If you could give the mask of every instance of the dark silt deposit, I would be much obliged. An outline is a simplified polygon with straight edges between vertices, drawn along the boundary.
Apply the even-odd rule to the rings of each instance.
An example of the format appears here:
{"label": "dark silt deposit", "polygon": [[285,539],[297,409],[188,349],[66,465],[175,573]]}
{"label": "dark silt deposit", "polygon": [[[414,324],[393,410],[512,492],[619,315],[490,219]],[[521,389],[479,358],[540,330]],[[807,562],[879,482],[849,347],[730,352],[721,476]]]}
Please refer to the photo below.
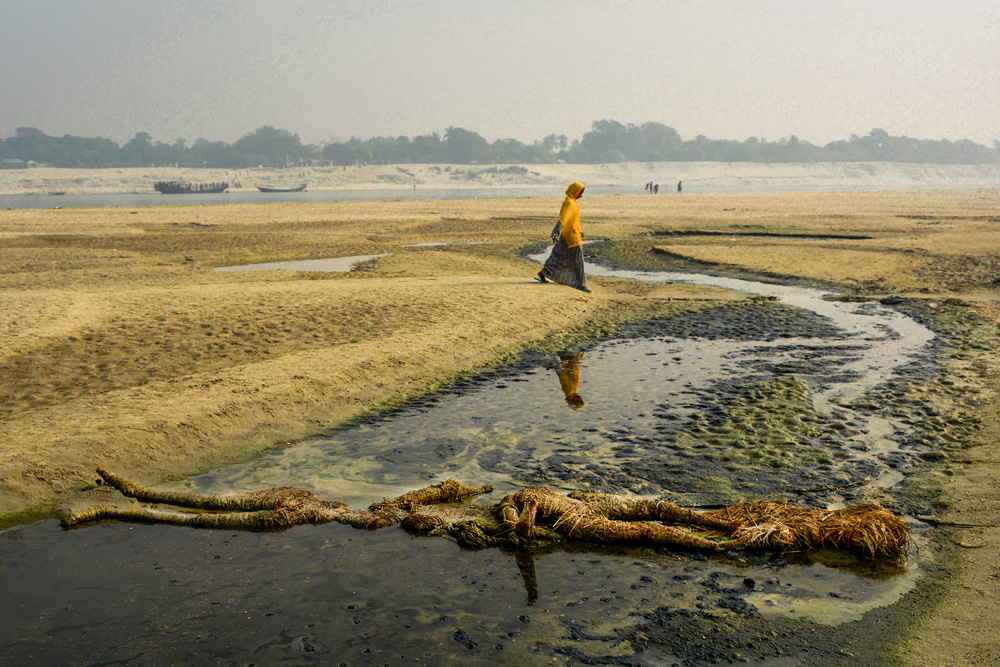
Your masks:
{"label": "dark silt deposit", "polygon": [[[470,664],[699,664],[765,660],[770,664],[853,664],[876,661],[880,642],[870,635],[873,621],[887,638],[899,620],[889,610],[904,608],[934,571],[914,549],[905,560],[868,560],[840,553],[706,555],[653,547],[550,545],[517,553],[463,550],[448,539],[414,537],[396,528],[367,533],[335,524],[270,533],[208,532],[173,527],[110,524],[66,532],[46,521],[0,533],[0,618],[8,629],[0,643],[1,663],[45,655],[51,662],[172,662],[386,664],[419,661]],[[912,518],[929,511],[934,498],[906,491],[907,476],[930,467],[948,442],[951,419],[958,430],[975,427],[941,406],[936,364],[943,349],[916,305],[905,314],[887,304],[832,298],[822,290],[683,273],[613,271],[591,263],[588,272],[640,280],[691,281],[750,292],[756,297],[696,313],[624,326],[615,336],[555,355],[528,353],[511,368],[468,379],[445,392],[234,466],[164,487],[220,494],[285,485],[307,487],[319,496],[359,506],[449,477],[471,484],[494,483],[494,495],[472,501],[487,503],[520,486],[547,486],[563,491],[590,489],[664,499],[692,507],[716,507],[741,500],[784,499],[807,506],[832,507],[875,501],[910,519],[917,544],[924,543],[927,526]]]}

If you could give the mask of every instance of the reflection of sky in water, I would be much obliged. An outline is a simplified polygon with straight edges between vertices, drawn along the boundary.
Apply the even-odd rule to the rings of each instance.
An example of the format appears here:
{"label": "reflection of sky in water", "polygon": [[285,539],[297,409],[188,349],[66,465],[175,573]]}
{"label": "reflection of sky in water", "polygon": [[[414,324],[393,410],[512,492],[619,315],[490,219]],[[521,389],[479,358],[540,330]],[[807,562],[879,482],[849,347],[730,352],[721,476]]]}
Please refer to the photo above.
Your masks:
{"label": "reflection of sky in water", "polygon": [[[857,397],[888,380],[896,371],[919,355],[934,336],[933,332],[914,320],[891,308],[875,302],[854,303],[824,299],[829,292],[808,288],[692,273],[610,269],[594,264],[587,264],[588,274],[661,283],[683,283],[719,287],[758,295],[775,297],[782,303],[807,310],[827,318],[844,332],[845,340],[859,343],[860,356],[847,368],[856,372],[859,379],[849,385],[841,385],[826,395],[817,397],[817,407],[822,410],[833,396]],[[531,258],[544,263],[546,252]]]}
{"label": "reflection of sky in water", "polygon": [[248,271],[271,270],[289,270],[327,272],[349,272],[355,264],[385,256],[385,254],[375,254],[373,255],[366,255],[308,260],[294,260],[268,263],[219,267],[216,271]]}
{"label": "reflection of sky in water", "polygon": [[[746,344],[721,341],[636,341],[605,343],[582,354],[577,392],[585,404],[579,411],[567,404],[559,379],[560,361],[555,359],[549,368],[539,366],[514,376],[491,377],[467,391],[436,395],[429,401],[374,420],[367,420],[299,443],[245,464],[230,466],[190,481],[199,491],[226,493],[276,485],[303,485],[322,496],[364,506],[373,499],[393,495],[448,476],[470,484],[492,483],[503,488],[505,479],[498,479],[497,469],[512,457],[519,466],[542,470],[560,463],[562,450],[585,456],[590,465],[616,465],[616,433],[654,426],[652,415],[666,399],[679,414],[691,412],[687,402],[719,376],[747,373],[729,353],[746,348]],[[573,487],[564,481],[556,486],[569,489]]]}

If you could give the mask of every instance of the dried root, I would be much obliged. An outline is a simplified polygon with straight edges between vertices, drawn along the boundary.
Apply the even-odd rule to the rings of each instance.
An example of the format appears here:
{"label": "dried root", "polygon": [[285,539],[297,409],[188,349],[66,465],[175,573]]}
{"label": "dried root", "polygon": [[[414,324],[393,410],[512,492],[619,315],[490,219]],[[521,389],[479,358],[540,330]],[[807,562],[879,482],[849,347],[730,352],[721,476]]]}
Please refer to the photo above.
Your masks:
{"label": "dried root", "polygon": [[[741,548],[748,540],[744,538],[721,541],[710,540],[666,523],[697,524],[699,515],[670,504],[639,501],[597,493],[576,494],[572,497],[545,488],[529,488],[506,496],[498,505],[504,525],[522,539],[529,539],[538,523],[542,524],[568,539],[611,543],[646,542],[699,550],[723,551]],[[731,530],[734,526],[715,519],[709,519],[712,529],[723,526]]]}
{"label": "dried root", "polygon": [[273,530],[306,523],[317,524],[336,521],[369,531],[400,523],[407,529],[424,535],[452,535],[464,546],[472,548],[507,545],[516,546],[543,541],[574,540],[609,543],[643,542],[696,550],[719,552],[738,549],[804,550],[826,548],[850,551],[867,556],[896,556],[904,552],[909,539],[907,523],[879,505],[866,505],[838,510],[804,508],[784,502],[742,503],[707,512],[695,512],[670,503],[635,499],[592,492],[565,495],[545,488],[523,489],[504,497],[497,505],[453,508],[449,513],[438,508],[442,505],[492,491],[492,486],[469,486],[450,480],[375,503],[364,510],[352,509],[338,501],[322,501],[306,489],[286,487],[220,497],[203,494],[153,491],[99,468],[98,473],[121,493],[144,502],[188,508],[197,511],[178,512],[146,507],[122,508],[101,505],[63,518],[65,528],[106,519],[240,530]]}

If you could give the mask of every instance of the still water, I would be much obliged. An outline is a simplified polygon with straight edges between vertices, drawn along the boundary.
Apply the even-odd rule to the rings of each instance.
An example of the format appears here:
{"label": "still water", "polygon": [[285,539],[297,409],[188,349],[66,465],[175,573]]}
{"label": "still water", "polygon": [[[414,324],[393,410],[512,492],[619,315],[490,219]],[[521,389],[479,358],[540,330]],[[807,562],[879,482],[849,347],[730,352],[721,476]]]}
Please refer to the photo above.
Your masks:
{"label": "still water", "polygon": [[[234,204],[294,203],[476,199],[491,199],[562,196],[562,192],[558,188],[513,187],[509,188],[394,189],[322,190],[295,193],[262,193],[258,191],[238,191],[214,194],[181,194],[163,195],[159,193],[110,193],[53,195],[49,194],[0,195],[0,209],[68,208],[121,207],[221,205]],[[606,186],[595,186],[587,189],[590,195],[609,195],[642,194],[637,188]]]}
{"label": "still water", "polygon": [[[463,550],[447,538],[412,537],[397,527],[369,533],[334,524],[270,533],[239,533],[110,523],[67,532],[48,520],[0,533],[0,663],[19,664],[36,660],[69,664],[93,662],[267,664],[282,662],[397,664],[404,662],[518,664],[598,658],[654,664],[682,660],[690,645],[643,641],[655,623],[704,634],[723,626],[733,636],[752,635],[757,656],[772,656],[769,636],[805,634],[857,620],[874,607],[890,605],[915,586],[921,573],[917,560],[874,563],[843,554],[702,556],[663,548],[555,546],[526,553]],[[852,402],[926,362],[932,332],[887,306],[828,300],[817,290],[685,274],[624,272],[588,265],[590,273],[646,280],[703,282],[773,297],[745,312],[746,321],[723,312],[684,328],[668,322],[550,357],[529,357],[511,369],[476,378],[388,414],[365,418],[241,465],[233,465],[164,488],[226,493],[290,484],[358,506],[448,477],[472,484],[493,483],[497,492],[475,502],[494,502],[505,492],[529,484],[566,490],[588,488],[668,499],[687,505],[710,505],[868,477],[868,492],[887,498],[902,475],[892,461],[906,428],[852,407]],[[741,440],[720,435],[726,421],[772,430],[751,458],[732,458]],[[831,506],[858,499],[848,491],[822,497]],[[754,323],[766,320],[775,324],[766,332]],[[760,403],[769,390],[776,402]]]}

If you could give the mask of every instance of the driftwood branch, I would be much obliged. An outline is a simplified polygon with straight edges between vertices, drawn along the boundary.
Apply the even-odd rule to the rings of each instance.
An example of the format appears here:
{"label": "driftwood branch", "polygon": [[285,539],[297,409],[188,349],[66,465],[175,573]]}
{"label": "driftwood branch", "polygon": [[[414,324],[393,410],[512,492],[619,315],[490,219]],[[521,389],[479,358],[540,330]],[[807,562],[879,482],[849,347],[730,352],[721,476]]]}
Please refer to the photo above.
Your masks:
{"label": "driftwood branch", "polygon": [[594,492],[562,493],[542,488],[523,489],[504,497],[497,505],[442,507],[492,490],[492,486],[468,486],[451,479],[370,505],[366,510],[352,509],[340,501],[321,501],[310,491],[290,486],[225,496],[157,491],[143,487],[99,467],[98,474],[111,486],[140,502],[184,508],[189,511],[165,510],[144,506],[125,508],[104,505],[68,515],[62,520],[65,528],[102,520],[114,520],[242,530],[274,530],[300,524],[338,522],[370,530],[397,524],[423,535],[452,535],[465,547],[520,546],[547,541],[572,540],[607,543],[648,543],[715,552],[743,549],[763,549],[784,551],[829,548],[849,551],[868,556],[897,556],[905,550],[909,537],[906,523],[879,505],[865,505],[838,510],[806,508],[786,503],[742,503],[701,513],[666,502],[642,500]]}

